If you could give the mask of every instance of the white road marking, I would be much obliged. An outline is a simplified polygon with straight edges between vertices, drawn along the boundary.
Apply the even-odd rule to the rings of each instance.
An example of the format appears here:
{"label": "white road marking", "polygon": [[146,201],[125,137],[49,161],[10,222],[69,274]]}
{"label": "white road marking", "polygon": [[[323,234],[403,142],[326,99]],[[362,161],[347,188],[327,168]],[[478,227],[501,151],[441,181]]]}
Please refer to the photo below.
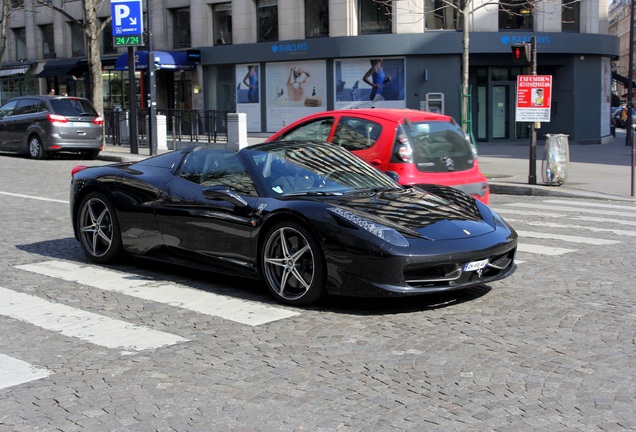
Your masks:
{"label": "white road marking", "polygon": [[54,373],[44,369],[39,369],[24,361],[2,354],[0,354],[0,389],[1,389],[48,377]]}
{"label": "white road marking", "polygon": [[547,246],[523,243],[519,243],[517,250],[520,252],[525,252],[529,253],[546,255],[553,256],[557,256],[572,252],[576,252],[578,250],[572,249],[562,248]]}
{"label": "white road marking", "polygon": [[0,287],[0,314],[35,325],[42,328],[60,333],[65,336],[77,338],[101,346],[128,351],[140,351],[189,341],[178,336],[85,311],[61,304],[51,302],[32,295],[17,292]]}
{"label": "white road marking", "polygon": [[[523,223],[530,226],[565,229],[581,231],[584,230],[601,233],[612,233],[621,236],[632,237],[636,237],[636,231],[625,230],[609,228],[603,228],[591,226],[578,225],[562,224],[544,221],[538,222],[531,222],[515,219],[506,218],[506,221],[510,223]],[[605,218],[600,220],[605,221]],[[636,225],[635,221],[633,225]]]}
{"label": "white road marking", "polygon": [[552,199],[543,201],[546,203],[560,204],[570,206],[578,206],[599,208],[616,209],[624,210],[629,211],[636,211],[636,203],[631,205],[623,205],[611,204],[599,202],[594,202],[582,201],[559,199]]}
{"label": "white road marking", "polygon": [[189,310],[208,315],[216,316],[243,324],[255,326],[300,315],[300,313],[282,308],[211,293],[171,283],[153,281],[126,273],[101,268],[96,266],[79,264],[65,261],[54,260],[41,263],[15,266],[20,269],[81,284],[108,291],[116,292],[135,297]]}
{"label": "white road marking", "polygon": [[577,236],[565,235],[542,232],[529,231],[521,230],[516,230],[519,236],[524,237],[544,239],[557,240],[575,243],[578,243],[594,245],[611,245],[620,243],[620,241],[596,238]]}
{"label": "white road marking", "polygon": [[590,222],[601,222],[605,224],[615,224],[632,226],[636,226],[636,220],[627,220],[619,219],[607,218],[588,216],[576,216],[571,218],[574,220],[580,220]]}
{"label": "white road marking", "polygon": [[61,200],[42,197],[28,195],[12,193],[8,192],[0,191],[0,194],[3,195],[11,196],[15,197],[32,199],[45,201],[61,203],[65,204],[69,204],[69,200]]}
{"label": "white road marking", "polygon": [[[565,214],[551,213],[547,213],[544,211],[540,212],[538,211],[522,210],[514,209],[503,207],[498,207],[494,210],[500,214],[513,214],[527,216],[532,216],[545,217],[556,218],[565,217]],[[505,219],[508,220],[508,218]]]}
{"label": "white road marking", "polygon": [[534,210],[545,210],[544,216],[550,216],[550,212],[567,211],[571,212],[574,211],[582,213],[593,213],[597,215],[623,216],[628,217],[634,217],[631,212],[624,211],[604,210],[599,206],[592,208],[572,207],[555,205],[526,202],[520,202],[505,204],[505,206],[518,208],[519,207],[530,207]]}

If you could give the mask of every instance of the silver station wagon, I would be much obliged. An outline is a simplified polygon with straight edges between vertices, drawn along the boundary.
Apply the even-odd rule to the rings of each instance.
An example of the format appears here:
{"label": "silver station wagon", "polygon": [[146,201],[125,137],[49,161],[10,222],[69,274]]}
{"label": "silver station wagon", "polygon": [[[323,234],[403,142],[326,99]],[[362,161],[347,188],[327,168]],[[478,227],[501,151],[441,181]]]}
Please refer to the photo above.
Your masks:
{"label": "silver station wagon", "polygon": [[0,151],[25,154],[34,159],[42,159],[55,153],[70,152],[80,153],[84,159],[95,159],[103,148],[104,130],[104,119],[97,112],[89,100],[77,97],[57,96],[41,96],[37,95],[13,98],[0,106]]}

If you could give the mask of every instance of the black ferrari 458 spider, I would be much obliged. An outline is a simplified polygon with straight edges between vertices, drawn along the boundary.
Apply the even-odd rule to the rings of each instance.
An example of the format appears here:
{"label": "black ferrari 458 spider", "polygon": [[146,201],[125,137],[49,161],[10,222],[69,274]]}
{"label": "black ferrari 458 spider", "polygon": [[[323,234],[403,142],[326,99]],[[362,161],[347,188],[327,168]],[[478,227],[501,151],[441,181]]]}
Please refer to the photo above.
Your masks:
{"label": "black ferrari 458 spider", "polygon": [[401,186],[390,177],[335,144],[313,142],[272,142],[246,147],[237,152],[196,147],[170,152],[133,163],[119,163],[98,167],[77,167],[73,170],[70,206],[75,235],[88,258],[97,263],[108,263],[128,254],[210,269],[219,272],[261,279],[279,301],[294,305],[308,305],[325,295],[376,296],[412,295],[459,289],[489,283],[510,276],[516,269],[517,234],[504,220],[487,206],[458,190],[443,186],[417,187]]}

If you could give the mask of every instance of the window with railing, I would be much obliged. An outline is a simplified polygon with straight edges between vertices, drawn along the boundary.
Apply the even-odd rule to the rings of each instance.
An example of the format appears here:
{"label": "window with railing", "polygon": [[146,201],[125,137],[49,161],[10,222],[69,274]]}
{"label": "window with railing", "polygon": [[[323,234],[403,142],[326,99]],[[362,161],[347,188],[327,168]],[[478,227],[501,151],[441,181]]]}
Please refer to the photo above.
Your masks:
{"label": "window with railing", "polygon": [[257,4],[257,39],[259,42],[268,41],[278,41],[278,11],[277,0],[259,0]]}
{"label": "window with railing", "polygon": [[425,24],[427,30],[456,30],[459,28],[458,23],[458,14],[459,0],[454,0],[451,2],[444,0],[425,0]]}
{"label": "window with railing", "polygon": [[305,0],[305,38],[322,37],[329,37],[329,0]]}
{"label": "window with railing", "polygon": [[580,0],[562,0],[562,31],[567,32],[580,32]]}
{"label": "window with railing", "polygon": [[392,29],[392,7],[391,2],[379,2],[375,0],[359,0],[359,34],[380,33],[391,33]]}
{"label": "window with railing", "polygon": [[71,34],[71,47],[72,57],[77,57],[86,55],[85,32],[82,26],[75,22],[70,22]]}
{"label": "window with railing", "polygon": [[45,25],[39,26],[42,44],[41,46],[42,52],[42,58],[55,58],[56,56],[54,41],[55,41],[55,33],[53,24],[49,24]]}
{"label": "window with railing", "polygon": [[524,0],[514,0],[504,3],[500,3],[499,8],[499,30],[533,30],[533,8],[531,2]]}
{"label": "window with railing", "polygon": [[26,53],[26,28],[22,27],[13,29],[13,33],[15,41],[15,52],[17,60],[25,59],[27,58]]}
{"label": "window with railing", "polygon": [[186,48],[191,47],[190,30],[190,7],[174,9],[171,10],[173,28],[173,48]]}
{"label": "window with railing", "polygon": [[213,22],[214,44],[217,45],[227,45],[232,44],[232,18],[231,3],[224,3],[220,4],[213,5]]}

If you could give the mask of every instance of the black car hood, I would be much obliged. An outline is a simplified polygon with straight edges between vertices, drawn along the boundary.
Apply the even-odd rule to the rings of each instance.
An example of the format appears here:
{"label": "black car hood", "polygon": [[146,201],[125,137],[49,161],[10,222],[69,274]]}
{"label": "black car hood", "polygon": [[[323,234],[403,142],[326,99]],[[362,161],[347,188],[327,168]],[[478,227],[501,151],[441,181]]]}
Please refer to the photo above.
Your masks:
{"label": "black car hood", "polygon": [[412,236],[419,236],[434,240],[463,239],[473,236],[477,236],[489,233],[495,230],[494,222],[487,223],[481,211],[490,212],[487,207],[460,191],[450,188],[438,186],[431,186],[424,188],[409,188],[378,192],[364,192],[349,194],[344,198],[335,200],[338,206],[370,221],[390,227]]}

